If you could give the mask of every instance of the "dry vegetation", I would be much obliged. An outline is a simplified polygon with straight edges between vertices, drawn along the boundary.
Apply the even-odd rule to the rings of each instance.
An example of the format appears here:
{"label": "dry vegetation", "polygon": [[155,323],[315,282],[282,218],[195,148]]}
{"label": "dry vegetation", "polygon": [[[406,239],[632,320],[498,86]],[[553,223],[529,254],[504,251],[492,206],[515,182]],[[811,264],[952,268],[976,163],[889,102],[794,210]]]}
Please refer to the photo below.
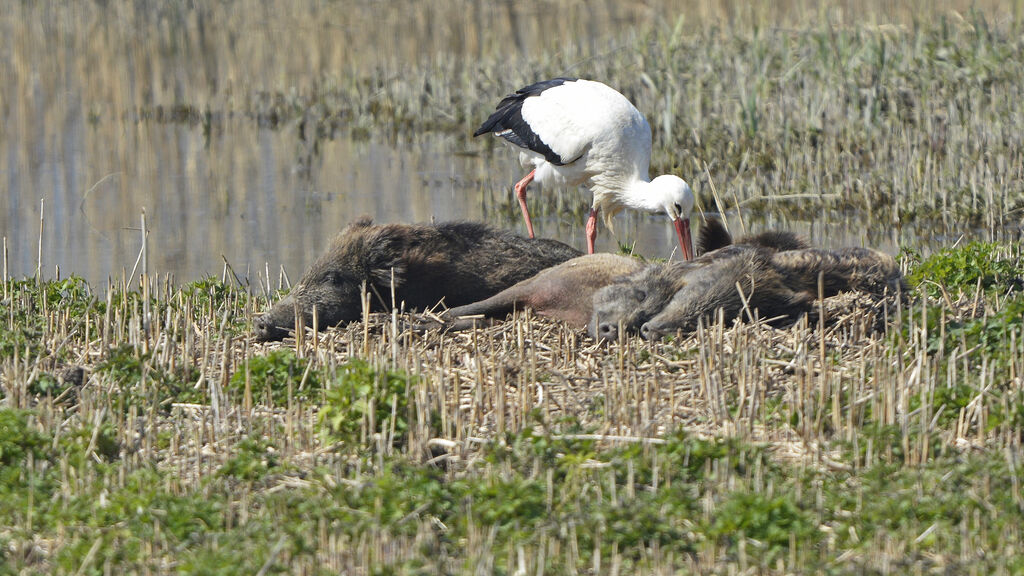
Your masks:
{"label": "dry vegetation", "polygon": [[690,337],[653,345],[633,339],[602,346],[563,326],[527,316],[457,336],[409,333],[400,315],[367,316],[366,321],[278,344],[258,345],[248,337],[253,316],[267,301],[213,277],[176,289],[154,277],[143,277],[144,288],[113,286],[99,299],[80,281],[5,281],[0,439],[3,553],[7,572],[325,572],[730,572],[885,572],[909,569],[1009,574],[1021,569],[1020,488],[1024,352],[1021,254],[991,245],[972,244],[913,265],[919,286],[910,305],[852,295],[827,300],[817,315],[781,331],[762,324],[712,325]]}
{"label": "dry vegetation", "polygon": [[[98,131],[121,148],[123,128],[168,121],[209,131],[237,122],[265,123],[326,140],[341,132],[400,139],[416,131],[466,131],[501,91],[538,76],[567,72],[613,79],[652,116],[661,168],[681,157],[706,206],[736,207],[749,225],[803,212],[883,229],[912,220],[922,237],[897,235],[913,289],[906,303],[848,295],[824,302],[817,314],[783,330],[756,323],[707,326],[693,336],[652,344],[630,339],[604,346],[560,325],[527,316],[461,335],[411,334],[402,315],[385,315],[277,344],[252,343],[252,318],[273,299],[268,278],[241,279],[232,271],[179,286],[145,266],[102,288],[75,279],[9,278],[5,242],[0,331],[0,574],[235,573],[928,573],[1014,574],[1024,570],[1020,474],[1024,431],[1024,269],[1020,243],[1024,118],[1018,110],[1024,73],[1020,29],[997,5],[923,21],[885,1],[865,18],[812,9],[834,24],[728,9],[729,3],[695,4],[687,19],[658,22],[663,5],[614,12],[615,2],[590,10],[565,2],[579,17],[569,25],[508,4],[461,2],[407,19],[389,4],[348,5],[348,20],[305,3],[154,4],[113,2],[104,9],[92,4],[19,3],[0,22],[6,45],[0,63],[19,93],[33,94],[33,78],[76,77]],[[380,58],[367,25],[380,9],[392,43]],[[628,29],[609,46],[581,40],[592,26]],[[28,135],[33,118],[11,112],[9,91],[0,91],[4,118],[18,117],[12,133]],[[579,40],[558,49],[529,40],[558,34]],[[762,195],[814,194],[801,206]],[[963,231],[995,243],[940,241]],[[521,49],[503,60],[498,48],[505,40]],[[37,61],[48,37],[61,49]]]}

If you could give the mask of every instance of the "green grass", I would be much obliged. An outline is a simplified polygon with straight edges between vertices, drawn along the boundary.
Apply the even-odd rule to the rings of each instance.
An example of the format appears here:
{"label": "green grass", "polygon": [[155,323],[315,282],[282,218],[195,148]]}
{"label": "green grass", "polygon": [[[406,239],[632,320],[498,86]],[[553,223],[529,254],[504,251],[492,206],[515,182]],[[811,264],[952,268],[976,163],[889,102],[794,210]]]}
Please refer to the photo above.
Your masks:
{"label": "green grass", "polygon": [[309,370],[309,362],[296,356],[291,350],[282,349],[274,351],[266,355],[249,359],[245,368],[234,373],[229,382],[229,389],[241,399],[248,389],[250,396],[254,395],[270,406],[285,407],[292,401],[300,399],[307,400],[319,398],[321,387],[320,374]]}
{"label": "green grass", "polygon": [[915,253],[910,255],[914,262],[914,269],[908,277],[908,282],[921,286],[931,297],[938,297],[944,294],[958,297],[965,293],[972,295],[977,289],[986,294],[1002,294],[1018,292],[1024,287],[1024,266],[1018,247],[982,242],[969,242],[962,246],[944,249],[924,259]]}
{"label": "green grass", "polygon": [[[466,570],[481,537],[502,572],[513,567],[503,563],[525,549],[531,567],[542,560],[546,571],[580,570],[614,559],[625,570],[651,570],[655,561],[684,568],[715,549],[719,561],[770,569],[796,561],[804,570],[849,573],[880,568],[879,544],[890,543],[885,553],[921,566],[965,570],[962,543],[994,551],[1021,544],[1017,522],[1022,506],[1015,479],[1021,470],[997,453],[953,454],[914,467],[882,462],[853,471],[835,472],[777,460],[769,447],[740,441],[702,440],[675,433],[656,446],[599,447],[591,441],[569,441],[525,430],[484,451],[485,465],[447,472],[397,454],[364,467],[289,468],[270,441],[241,437],[218,472],[190,488],[167,466],[135,468],[127,459],[103,455],[100,464],[80,457],[86,444],[72,439],[55,443],[33,426],[34,413],[0,410],[5,530],[7,541],[58,534],[61,545],[44,565],[34,564],[5,551],[10,565],[74,571],[90,558],[85,573],[102,573],[102,566],[117,566],[129,572],[167,569],[213,573],[269,568],[274,574],[314,566],[328,544],[323,537],[353,545],[368,537],[404,545],[386,558],[367,558],[396,570]],[[1011,572],[1023,565],[1018,555],[987,554],[970,562],[987,573]],[[70,497],[65,495],[67,474],[83,474]],[[354,550],[334,549],[342,557],[360,554]]]}
{"label": "green grass", "polygon": [[322,435],[329,441],[358,445],[367,441],[365,432],[380,433],[398,443],[403,442],[409,427],[409,415],[411,388],[415,383],[406,373],[390,370],[375,370],[363,360],[353,360],[338,368],[331,385],[326,392],[319,413]]}

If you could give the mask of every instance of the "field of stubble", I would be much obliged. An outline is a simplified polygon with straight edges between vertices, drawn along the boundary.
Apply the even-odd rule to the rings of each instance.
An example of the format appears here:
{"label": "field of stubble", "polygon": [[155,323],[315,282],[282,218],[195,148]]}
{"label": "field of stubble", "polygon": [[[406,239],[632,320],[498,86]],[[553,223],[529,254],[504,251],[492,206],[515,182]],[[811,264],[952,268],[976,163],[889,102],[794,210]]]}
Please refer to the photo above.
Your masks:
{"label": "field of stubble", "polygon": [[[588,12],[568,1],[543,5],[576,12],[578,26],[548,23],[535,14],[470,2],[421,9],[420,28],[389,39],[396,54],[416,50],[416,39],[438,55],[418,64],[363,66],[362,28],[332,28],[336,13],[270,3],[185,6],[111,3],[106,9],[22,4],[1,22],[9,50],[1,61],[21,83],[77,69],[96,103],[96,130],[116,130],[118,109],[140,122],[174,122],[213,131],[219,122],[303,123],[306,138],[330,138],[342,131],[369,138],[432,130],[468,134],[494,104],[494,90],[568,72],[615,84],[647,114],[655,131],[654,173],[674,172],[690,180],[704,210],[726,211],[751,231],[806,216],[892,232],[912,290],[907,303],[847,295],[822,302],[817,314],[783,330],[760,324],[710,325],[691,336],[653,344],[630,338],[605,346],[554,322],[523,315],[489,328],[451,335],[409,333],[399,315],[386,315],[275,344],[256,344],[250,336],[253,318],[278,296],[277,278],[242,278],[227,265],[220,276],[174,282],[142,265],[101,287],[73,278],[9,278],[5,243],[0,328],[0,574],[675,573],[748,574],[1018,573],[1023,570],[1024,308],[1021,221],[1024,216],[1024,37],[1015,12],[1002,14],[1000,5],[925,14],[881,4],[870,18],[818,9],[819,20],[704,7],[686,18],[656,16],[678,7],[668,2],[625,14],[604,3]],[[292,50],[250,43],[245,19],[307,19],[306,33],[277,37],[274,26],[258,29]],[[197,56],[196,73],[175,90],[160,80],[161,63]],[[300,90],[273,89],[273,75],[306,68],[310,83]],[[35,61],[43,39],[55,30],[65,57]],[[605,44],[586,40],[601,23],[625,30]],[[154,83],[149,92],[119,85],[127,70]],[[527,46],[531,33],[565,38],[556,45]],[[240,52],[264,59],[263,72],[249,70]],[[356,21],[371,9],[356,2],[348,15]],[[247,90],[246,73],[272,88]],[[482,33],[504,21],[517,33]],[[510,57],[499,43],[524,44]],[[541,214],[548,196],[533,196]]]}

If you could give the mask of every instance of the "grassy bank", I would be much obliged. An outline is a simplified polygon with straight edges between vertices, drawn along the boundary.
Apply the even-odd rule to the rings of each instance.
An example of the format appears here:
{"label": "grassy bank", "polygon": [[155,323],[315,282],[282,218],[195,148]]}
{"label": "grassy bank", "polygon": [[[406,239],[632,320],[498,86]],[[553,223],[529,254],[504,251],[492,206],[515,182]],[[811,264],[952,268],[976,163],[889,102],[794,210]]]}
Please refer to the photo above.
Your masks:
{"label": "grassy bank", "polygon": [[601,347],[555,323],[524,317],[484,330],[450,336],[409,334],[389,315],[283,344],[253,344],[247,336],[254,314],[267,300],[212,277],[177,289],[155,278],[144,278],[144,288],[113,286],[98,294],[77,279],[5,281],[0,400],[0,556],[3,573],[309,573],[484,573],[790,572],[875,573],[937,570],[981,574],[1016,573],[1024,564],[1019,526],[1024,350],[1021,247],[970,243],[925,259],[907,256],[914,288],[909,305],[852,296],[828,301],[821,315],[781,331],[764,325],[711,326],[692,337],[658,344],[628,341]]}

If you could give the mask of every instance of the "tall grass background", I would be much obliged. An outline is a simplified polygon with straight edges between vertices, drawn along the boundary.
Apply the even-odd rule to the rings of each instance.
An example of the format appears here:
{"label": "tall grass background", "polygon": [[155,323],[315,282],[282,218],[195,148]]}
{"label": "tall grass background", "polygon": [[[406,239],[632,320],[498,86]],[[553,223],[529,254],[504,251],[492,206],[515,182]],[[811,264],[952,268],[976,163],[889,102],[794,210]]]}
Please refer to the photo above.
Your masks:
{"label": "tall grass background", "polygon": [[[151,256],[162,270],[193,277],[219,270],[222,254],[241,268],[305,266],[338,228],[364,212],[383,220],[483,219],[512,227],[516,222],[508,188],[520,170],[504,146],[468,136],[501,96],[526,83],[558,74],[600,78],[626,93],[648,117],[656,134],[652,173],[674,172],[691,182],[704,209],[725,211],[764,226],[789,224],[819,240],[876,244],[893,251],[905,243],[944,243],[966,233],[969,238],[1000,239],[1021,220],[1020,115],[1016,101],[1021,73],[1016,23],[1020,3],[780,3],[654,2],[624,7],[616,3],[315,3],[41,3],[12,3],[0,18],[3,133],[0,169],[6,175],[0,225],[17,254],[11,265],[22,274],[35,271],[40,198],[51,211],[44,241],[49,275],[57,264],[99,283],[135,258],[138,214],[147,207],[158,247]],[[533,195],[541,233],[578,243],[587,195],[576,190]],[[635,240],[642,252],[664,257],[671,251],[671,230],[642,215],[626,215],[617,238],[602,234],[603,249]]]}

